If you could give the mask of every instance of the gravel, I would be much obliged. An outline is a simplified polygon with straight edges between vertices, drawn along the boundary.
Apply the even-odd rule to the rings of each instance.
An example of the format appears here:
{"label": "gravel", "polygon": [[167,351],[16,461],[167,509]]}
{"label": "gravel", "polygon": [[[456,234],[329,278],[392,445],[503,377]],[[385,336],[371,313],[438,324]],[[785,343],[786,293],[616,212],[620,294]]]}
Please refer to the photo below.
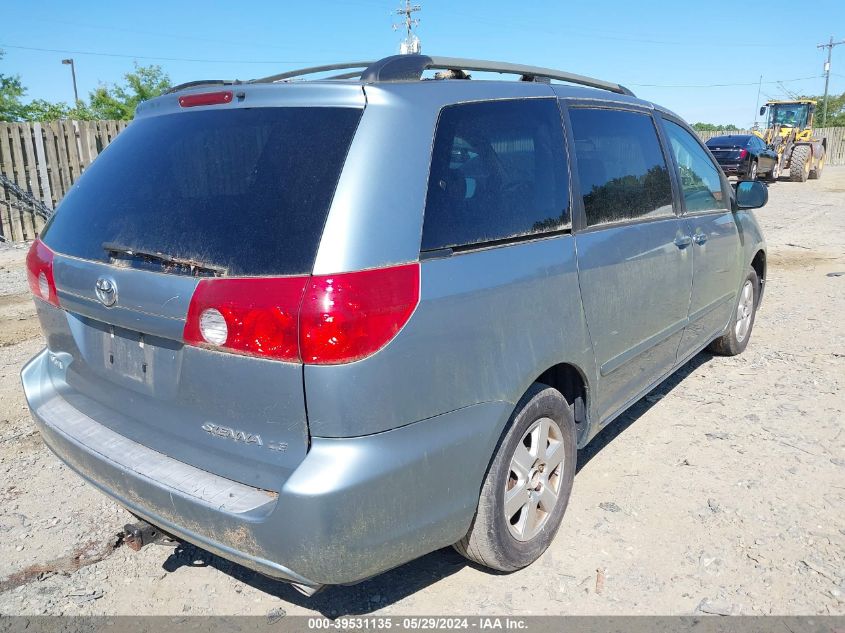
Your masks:
{"label": "gravel", "polygon": [[43,344],[26,287],[23,249],[0,246],[0,614],[252,614],[273,623],[286,616],[319,613],[332,617],[349,614],[712,614],[845,615],[845,443],[843,385],[845,381],[845,277],[828,275],[845,270],[845,168],[828,167],[821,181],[773,184],[769,205],[758,213],[770,245],[769,270],[764,300],[749,347],[741,357],[725,358],[701,354],[605,430],[579,455],[580,465],[567,515],[551,548],[535,565],[511,574],[494,574],[475,567],[447,548],[352,587],[331,587],[308,600],[288,587],[190,546],[149,546],[136,553],[116,545],[116,536],[131,516],[66,468],[44,446],[30,421],[19,387],[18,370]]}

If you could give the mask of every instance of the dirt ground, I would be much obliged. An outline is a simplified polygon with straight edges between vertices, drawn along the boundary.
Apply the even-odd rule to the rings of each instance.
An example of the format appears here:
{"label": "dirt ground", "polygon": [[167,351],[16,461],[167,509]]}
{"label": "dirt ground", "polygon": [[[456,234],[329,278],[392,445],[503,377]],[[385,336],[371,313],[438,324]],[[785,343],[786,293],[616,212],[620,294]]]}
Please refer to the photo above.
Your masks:
{"label": "dirt ground", "polygon": [[356,586],[330,588],[308,600],[288,587],[192,547],[149,546],[137,554],[118,544],[117,535],[130,516],[59,463],[41,442],[25,408],[18,377],[20,366],[43,346],[23,274],[24,249],[0,248],[0,614],[325,614],[660,614],[725,613],[794,615],[845,614],[845,397],[845,273],[845,233],[845,167],[829,167],[820,181],[774,184],[768,206],[758,212],[770,249],[766,295],[747,352],[733,359],[700,354],[600,435],[582,454],[571,503],[555,543],[535,565],[510,575],[493,574],[470,565],[451,549],[444,549]]}

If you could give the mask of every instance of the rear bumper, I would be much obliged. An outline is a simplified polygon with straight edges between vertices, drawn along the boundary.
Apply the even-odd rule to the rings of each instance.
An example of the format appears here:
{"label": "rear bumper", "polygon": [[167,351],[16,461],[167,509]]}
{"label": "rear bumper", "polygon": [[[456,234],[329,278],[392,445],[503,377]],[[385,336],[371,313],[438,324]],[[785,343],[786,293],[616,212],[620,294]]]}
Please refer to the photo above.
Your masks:
{"label": "rear bumper", "polygon": [[481,403],[377,435],[344,439],[313,438],[309,453],[288,479],[280,484],[277,492],[264,491],[202,471],[116,434],[73,407],[74,395],[55,388],[52,376],[62,362],[45,349],[25,366],[21,374],[26,398],[44,441],[59,458],[88,481],[140,517],[182,539],[269,576],[306,585],[353,583],[460,540],[465,535],[475,510],[487,464],[513,405],[505,402]]}
{"label": "rear bumper", "polygon": [[726,175],[735,175],[739,176],[748,174],[749,169],[749,163],[745,162],[723,162],[719,161],[720,166]]}

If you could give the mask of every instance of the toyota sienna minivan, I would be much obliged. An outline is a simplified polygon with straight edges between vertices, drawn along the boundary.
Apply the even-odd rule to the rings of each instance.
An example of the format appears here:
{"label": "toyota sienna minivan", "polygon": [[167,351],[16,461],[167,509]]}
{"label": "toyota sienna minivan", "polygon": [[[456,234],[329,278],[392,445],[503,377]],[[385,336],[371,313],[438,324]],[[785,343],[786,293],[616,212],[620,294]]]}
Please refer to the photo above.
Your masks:
{"label": "toyota sienna minivan", "polygon": [[136,548],[167,534],[312,593],[324,585],[358,582],[446,545],[491,569],[510,571],[529,565],[545,551],[559,528],[573,484],[578,448],[700,350],[737,355],[748,345],[766,278],[765,241],[750,209],[766,204],[766,185],[747,181],[731,187],[710,153],[681,118],[616,84],[545,68],[407,54],[367,64],[338,64],[249,81],[194,82],[139,105],[135,119],[81,176],[29,252],[28,275],[47,345],[21,372],[26,398],[45,442],[68,466],[140,519],[127,536]]}

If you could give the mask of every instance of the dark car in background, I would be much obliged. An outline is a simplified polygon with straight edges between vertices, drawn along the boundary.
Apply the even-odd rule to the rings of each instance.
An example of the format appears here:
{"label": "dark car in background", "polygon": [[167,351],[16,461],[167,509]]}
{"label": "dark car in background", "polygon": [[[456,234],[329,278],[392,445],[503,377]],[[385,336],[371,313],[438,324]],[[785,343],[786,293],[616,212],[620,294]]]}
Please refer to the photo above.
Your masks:
{"label": "dark car in background", "polygon": [[752,134],[718,136],[707,140],[706,144],[726,175],[753,180],[757,179],[758,175],[764,175],[771,180],[776,180],[779,175],[779,165],[777,153],[768,147],[762,139]]}

